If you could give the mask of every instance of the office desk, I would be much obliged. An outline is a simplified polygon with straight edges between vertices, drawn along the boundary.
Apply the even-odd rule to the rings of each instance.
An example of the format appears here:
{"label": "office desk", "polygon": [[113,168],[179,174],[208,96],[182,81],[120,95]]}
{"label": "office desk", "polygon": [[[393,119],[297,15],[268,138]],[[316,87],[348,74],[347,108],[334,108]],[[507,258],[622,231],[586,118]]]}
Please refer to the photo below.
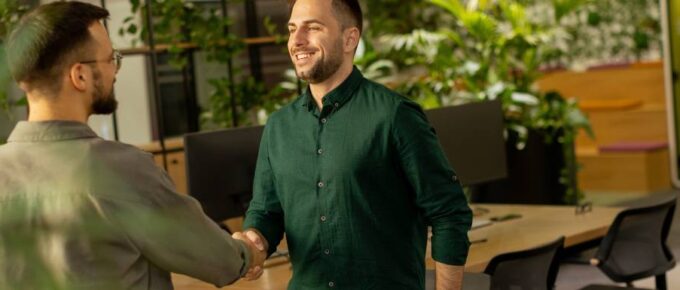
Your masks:
{"label": "office desk", "polygon": [[[616,216],[623,208],[617,208],[595,207],[591,212],[576,216],[574,207],[568,206],[518,205],[502,205],[480,204],[472,207],[482,207],[490,211],[479,218],[487,219],[496,216],[501,216],[511,213],[521,214],[522,218],[495,223],[489,226],[473,230],[469,234],[471,241],[486,239],[486,241],[472,244],[466,264],[466,272],[482,272],[491,258],[499,254],[526,249],[541,245],[554,240],[561,235],[565,236],[565,247],[569,247],[595,239],[603,237]],[[278,262],[272,259],[272,265],[266,268],[262,277],[256,281],[239,281],[233,285],[222,288],[233,290],[282,290],[286,289],[291,273],[290,265],[286,261]],[[217,289],[213,286],[186,276],[173,274],[173,281],[176,290],[194,290]],[[434,262],[430,257],[428,248],[426,264],[428,268],[434,268]]]}

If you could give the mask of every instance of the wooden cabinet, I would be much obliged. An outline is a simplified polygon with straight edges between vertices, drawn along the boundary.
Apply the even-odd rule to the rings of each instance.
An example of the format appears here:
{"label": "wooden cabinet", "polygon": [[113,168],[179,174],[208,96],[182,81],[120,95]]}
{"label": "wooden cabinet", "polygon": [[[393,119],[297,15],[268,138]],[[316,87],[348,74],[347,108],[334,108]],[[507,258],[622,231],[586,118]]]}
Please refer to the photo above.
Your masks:
{"label": "wooden cabinet", "polygon": [[[167,171],[176,186],[178,192],[186,194],[188,193],[186,176],[185,157],[183,147],[183,138],[166,139],[165,145],[166,149]],[[163,168],[163,156],[159,142],[154,142],[147,144],[143,144],[136,146],[141,149],[154,155],[154,162],[161,168]]]}
{"label": "wooden cabinet", "polygon": [[[173,181],[178,191],[178,192],[186,194],[188,193],[185,169],[185,156],[183,151],[179,151],[177,152],[172,152],[166,153],[167,165],[167,171],[169,175]],[[163,162],[161,153],[154,153],[154,159],[156,163],[159,167],[163,168]]]}
{"label": "wooden cabinet", "polygon": [[578,174],[579,187],[589,193],[629,192],[640,193],[648,193],[667,190],[671,188],[668,150],[664,148],[656,150],[633,150],[625,152],[606,152],[601,149],[608,146],[623,143],[631,143],[668,142],[668,136],[663,67],[661,62],[637,63],[615,67],[578,72],[560,72],[548,74],[537,83],[543,91],[555,90],[567,97],[574,97],[579,100],[581,109],[588,115],[596,138],[591,140],[584,132],[580,133],[576,141],[576,152],[578,163],[582,165],[582,170]]}

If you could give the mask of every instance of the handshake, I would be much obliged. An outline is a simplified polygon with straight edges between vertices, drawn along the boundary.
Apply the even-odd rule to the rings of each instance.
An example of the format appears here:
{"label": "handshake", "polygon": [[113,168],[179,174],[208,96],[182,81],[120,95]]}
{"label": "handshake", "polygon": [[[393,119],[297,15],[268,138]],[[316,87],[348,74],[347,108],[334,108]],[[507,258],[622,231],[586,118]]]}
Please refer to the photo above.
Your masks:
{"label": "handshake", "polygon": [[251,254],[250,259],[250,267],[247,273],[242,277],[246,280],[257,280],[263,273],[263,266],[264,262],[267,257],[267,252],[268,246],[265,239],[255,230],[250,229],[243,232],[236,232],[232,234],[232,238],[243,241],[249,249]]}

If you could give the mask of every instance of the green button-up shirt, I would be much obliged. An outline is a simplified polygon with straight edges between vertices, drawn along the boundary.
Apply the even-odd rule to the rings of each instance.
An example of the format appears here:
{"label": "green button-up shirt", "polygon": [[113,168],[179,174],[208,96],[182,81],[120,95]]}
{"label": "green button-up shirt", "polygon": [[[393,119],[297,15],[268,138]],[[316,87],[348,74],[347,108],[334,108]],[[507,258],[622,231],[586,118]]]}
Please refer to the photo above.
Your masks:
{"label": "green button-up shirt", "polygon": [[434,131],[418,105],[378,84],[368,80],[355,68],[347,80],[323,98],[323,108],[319,110],[308,90],[296,100],[271,116],[265,128],[260,147],[254,184],[254,195],[247,212],[244,227],[258,229],[269,243],[270,253],[276,248],[285,231],[293,267],[293,276],[288,289],[424,289],[425,255],[428,233],[428,225],[432,226],[432,255],[435,260],[446,264],[463,265],[466,259],[469,245],[467,234],[471,223],[471,213],[459,182],[441,149]]}

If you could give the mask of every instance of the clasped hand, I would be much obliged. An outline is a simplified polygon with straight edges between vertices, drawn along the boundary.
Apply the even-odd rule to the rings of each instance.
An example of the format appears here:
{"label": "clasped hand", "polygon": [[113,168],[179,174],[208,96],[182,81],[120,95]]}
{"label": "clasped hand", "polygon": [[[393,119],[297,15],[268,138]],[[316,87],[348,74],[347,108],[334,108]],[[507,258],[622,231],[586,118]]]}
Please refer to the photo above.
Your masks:
{"label": "clasped hand", "polygon": [[248,247],[251,253],[250,262],[250,267],[247,273],[243,277],[243,279],[248,280],[255,280],[259,278],[263,273],[263,265],[265,260],[267,256],[267,246],[260,235],[260,234],[255,231],[251,230],[247,230],[244,232],[236,232],[232,234],[232,238],[240,240],[244,242]]}

